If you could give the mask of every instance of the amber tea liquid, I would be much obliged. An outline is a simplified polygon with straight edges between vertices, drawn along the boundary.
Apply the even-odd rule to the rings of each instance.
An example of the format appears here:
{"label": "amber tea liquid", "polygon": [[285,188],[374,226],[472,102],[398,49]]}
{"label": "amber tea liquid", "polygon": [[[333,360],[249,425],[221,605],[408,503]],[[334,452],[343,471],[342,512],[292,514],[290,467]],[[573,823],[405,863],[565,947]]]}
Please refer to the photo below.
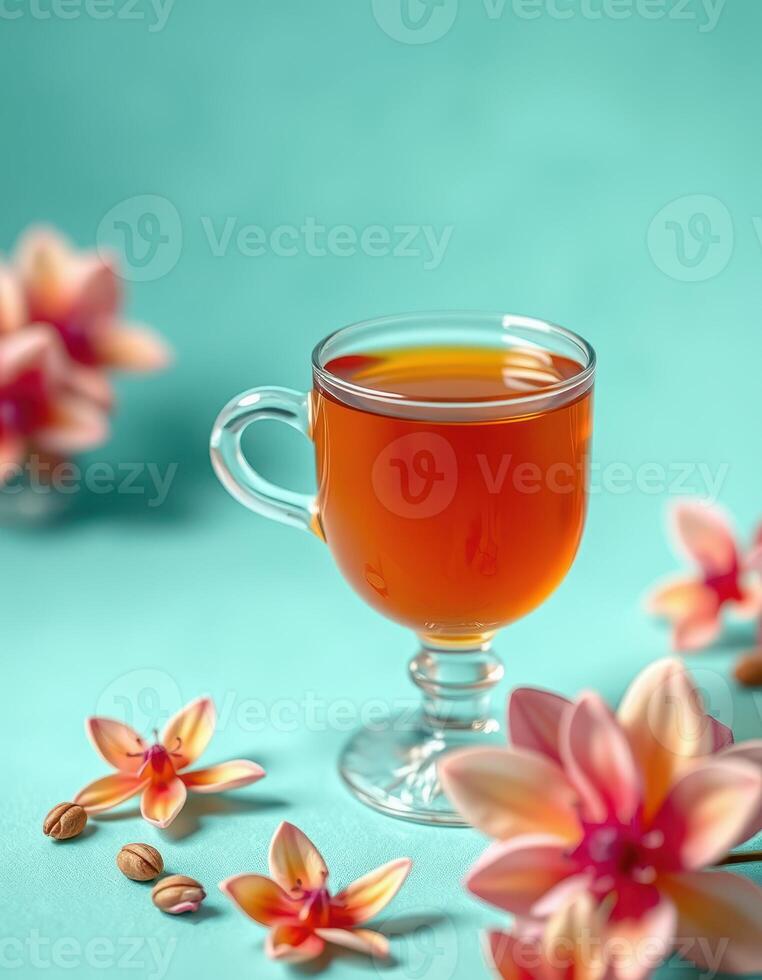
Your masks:
{"label": "amber tea liquid", "polygon": [[[553,391],[558,385],[580,373],[583,366],[568,358],[524,347],[505,349],[421,347],[339,357],[323,366],[329,375],[365,388],[367,394],[345,396],[316,387],[313,397],[313,435],[317,453],[319,513],[324,536],[343,574],[365,600],[388,617],[432,639],[469,642],[489,634],[539,605],[564,577],[574,558],[583,528],[587,490],[587,461],[591,428],[591,390],[576,396]],[[374,401],[373,392],[385,393]]]}

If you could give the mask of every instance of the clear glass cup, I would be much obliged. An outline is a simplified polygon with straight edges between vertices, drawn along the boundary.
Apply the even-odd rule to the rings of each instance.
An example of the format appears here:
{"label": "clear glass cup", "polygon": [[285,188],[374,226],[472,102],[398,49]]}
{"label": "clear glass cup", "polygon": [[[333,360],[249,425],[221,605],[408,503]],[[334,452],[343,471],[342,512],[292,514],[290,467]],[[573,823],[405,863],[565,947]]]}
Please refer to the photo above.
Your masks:
{"label": "clear glass cup", "polygon": [[[421,644],[408,671],[423,697],[415,716],[405,709],[356,732],[339,760],[341,775],[360,800],[384,812],[425,823],[462,825],[438,784],[437,761],[445,751],[494,738],[501,727],[489,711],[492,688],[503,678],[503,666],[491,647],[496,631],[539,605],[562,580],[577,553],[586,511],[595,355],[587,341],[564,329],[536,319],[506,314],[445,312],[393,316],[342,328],[317,345],[312,356],[313,390],[308,394],[272,387],[256,387],[231,401],[216,420],[211,439],[211,461],[222,484],[243,505],[264,516],[311,532],[326,542],[347,581],[375,610],[415,631]],[[280,420],[304,433],[315,444],[318,492],[314,497],[276,486],[257,473],[240,450],[242,432],[261,419]]]}

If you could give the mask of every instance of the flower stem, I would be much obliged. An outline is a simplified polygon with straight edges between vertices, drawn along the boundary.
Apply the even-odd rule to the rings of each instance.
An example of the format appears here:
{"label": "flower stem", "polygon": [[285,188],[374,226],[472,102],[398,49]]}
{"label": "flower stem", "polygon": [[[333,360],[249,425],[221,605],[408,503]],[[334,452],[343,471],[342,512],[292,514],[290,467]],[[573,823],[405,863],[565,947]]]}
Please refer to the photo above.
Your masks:
{"label": "flower stem", "polygon": [[762,850],[753,850],[755,851],[737,852],[733,852],[729,854],[723,859],[719,861],[717,866],[726,866],[749,863],[758,862],[762,861]]}

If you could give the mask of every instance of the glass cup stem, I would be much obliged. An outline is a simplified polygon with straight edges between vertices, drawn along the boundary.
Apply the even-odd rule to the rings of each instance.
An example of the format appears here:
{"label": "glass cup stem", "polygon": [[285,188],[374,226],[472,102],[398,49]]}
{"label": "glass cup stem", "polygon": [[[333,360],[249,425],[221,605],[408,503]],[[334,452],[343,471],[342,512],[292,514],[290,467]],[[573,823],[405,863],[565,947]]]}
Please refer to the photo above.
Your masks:
{"label": "glass cup stem", "polygon": [[411,678],[421,691],[423,699],[422,724],[433,733],[467,733],[492,734],[500,727],[490,712],[493,688],[502,680],[504,673],[503,663],[491,649],[491,638],[457,643],[439,641],[421,636],[421,648],[408,664]]}

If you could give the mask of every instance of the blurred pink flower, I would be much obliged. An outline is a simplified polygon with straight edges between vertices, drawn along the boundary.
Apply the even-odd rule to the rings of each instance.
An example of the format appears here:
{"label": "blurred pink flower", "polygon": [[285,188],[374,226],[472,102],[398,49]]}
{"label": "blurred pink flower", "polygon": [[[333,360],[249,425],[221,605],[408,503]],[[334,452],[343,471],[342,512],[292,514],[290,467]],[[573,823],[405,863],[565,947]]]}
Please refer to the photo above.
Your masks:
{"label": "blurred pink flower", "polygon": [[388,905],[406,879],[413,862],[406,858],[394,860],[361,877],[333,897],[327,889],[328,868],[317,848],[300,829],[284,821],[271,840],[269,856],[270,877],[253,874],[237,874],[220,883],[220,889],[247,915],[255,921],[270,928],[265,951],[272,958],[292,963],[303,963],[320,956],[327,942],[379,958],[388,957],[388,939],[378,932],[360,927]]}
{"label": "blurred pink flower", "polygon": [[169,349],[158,336],[144,327],[132,326],[121,320],[122,295],[116,260],[105,259],[95,251],[76,252],[61,235],[52,229],[36,228],[28,231],[18,245],[14,263],[21,287],[29,320],[49,323],[59,332],[71,359],[90,368],[116,368],[142,371],[164,368],[169,360]]}
{"label": "blurred pink flower", "polygon": [[[21,330],[13,328],[8,332],[0,332],[0,483],[8,481],[32,451],[58,457],[90,449],[104,441],[108,433],[108,420],[103,406],[93,401],[79,383],[79,376],[68,371],[68,359],[58,336],[49,326],[36,324]],[[8,311],[13,307],[0,299],[0,321],[8,322]],[[0,293],[5,289],[0,279]]]}
{"label": "blurred pink flower", "polygon": [[538,689],[517,690],[510,699],[508,720],[513,747],[465,749],[448,755],[439,766],[444,789],[468,822],[497,840],[470,872],[466,885],[477,897],[521,917],[544,920],[584,893],[604,910],[607,939],[627,946],[618,956],[617,973],[630,980],[648,973],[637,954],[644,942],[661,943],[667,956],[676,934],[686,941],[679,952],[704,968],[708,951],[717,956],[716,969],[731,973],[762,971],[762,890],[742,877],[719,870],[705,871],[762,828],[762,740],[733,745],[731,730],[706,714],[701,698],[680,661],[668,660],[651,665],[633,682],[615,716],[596,693],[584,693],[574,702]]}
{"label": "blurred pink flower", "polygon": [[749,574],[752,564],[749,557],[742,554],[729,521],[718,507],[685,500],[676,505],[670,516],[677,550],[698,566],[697,574],[673,579],[656,588],[647,599],[647,608],[652,614],[666,618],[673,625],[673,643],[676,650],[684,651],[701,649],[716,640],[721,630],[721,612],[727,605],[741,618],[751,619],[762,615],[762,585],[758,574]]}
{"label": "blurred pink flower", "polygon": [[106,811],[141,792],[141,813],[147,821],[161,828],[169,826],[183,807],[189,790],[201,793],[216,793],[248,785],[264,777],[266,772],[256,763],[246,760],[235,760],[188,772],[182,772],[202,754],[213,734],[216,722],[215,706],[210,698],[200,698],[185,706],[168,722],[160,739],[150,746],[131,726],[108,718],[92,717],[86,721],[87,732],[94,746],[103,759],[118,770],[117,774],[102,777],[89,784],[77,794],[74,801],[91,813]]}

